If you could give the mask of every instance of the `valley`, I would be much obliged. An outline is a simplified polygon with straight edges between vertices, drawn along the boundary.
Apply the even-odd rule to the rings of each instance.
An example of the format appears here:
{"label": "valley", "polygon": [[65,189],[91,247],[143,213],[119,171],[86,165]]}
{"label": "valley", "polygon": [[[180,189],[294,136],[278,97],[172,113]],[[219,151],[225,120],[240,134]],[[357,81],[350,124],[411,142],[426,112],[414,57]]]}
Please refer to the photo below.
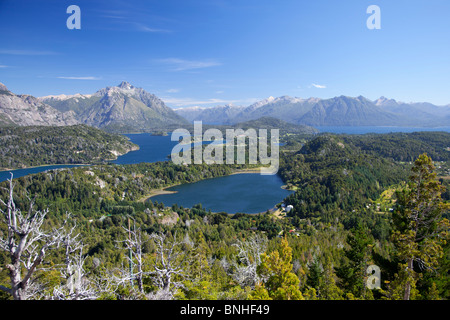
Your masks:
{"label": "valley", "polygon": [[[272,257],[281,251],[290,261],[291,277],[297,281],[298,298],[309,300],[352,299],[388,299],[393,289],[390,284],[398,281],[398,243],[393,236],[398,228],[397,217],[402,211],[401,193],[405,190],[412,168],[428,155],[437,167],[430,166],[436,173],[436,183],[442,186],[440,220],[444,224],[448,217],[449,189],[450,133],[444,122],[441,129],[403,127],[417,122],[397,121],[405,107],[386,99],[375,102],[362,98],[308,99],[272,98],[239,110],[226,110],[228,117],[220,115],[222,108],[212,108],[204,119],[199,113],[193,118],[185,113],[186,119],[165,105],[160,99],[123,81],[119,86],[102,89],[91,95],[57,96],[36,99],[55,114],[74,117],[76,124],[70,125],[48,121],[24,125],[13,118],[0,127],[1,165],[6,171],[0,172],[0,199],[8,199],[10,171],[14,173],[14,204],[25,211],[33,195],[35,210],[48,210],[48,225],[59,225],[67,212],[71,214],[70,224],[83,241],[84,270],[91,274],[85,281],[107,277],[113,269],[119,276],[114,290],[89,284],[98,299],[153,299],[161,293],[152,276],[142,276],[143,284],[139,288],[125,284],[126,271],[118,271],[129,251],[116,245],[125,239],[124,231],[143,235],[147,241],[138,248],[149,265],[143,268],[150,271],[158,263],[155,258],[160,246],[177,244],[174,253],[186,255],[180,276],[181,289],[170,287],[170,299],[259,299],[260,290],[253,277],[241,277],[244,264],[239,246],[253,245]],[[279,174],[266,176],[258,174],[261,164],[176,164],[171,161],[173,149],[178,142],[171,139],[171,131],[180,128],[193,132],[193,120],[204,120],[201,133],[213,128],[224,134],[228,129],[279,129]],[[370,263],[380,265],[385,282],[378,290],[366,291],[353,282],[359,269],[352,266],[359,261],[349,253],[358,249]],[[438,272],[416,282],[423,297],[430,298],[433,287],[446,299],[446,255],[437,260]],[[38,299],[49,299],[57,287],[44,284]],[[53,264],[64,263],[64,253],[57,251],[49,259]],[[0,287],[8,284],[8,273],[3,267],[0,271]],[[444,109],[435,110],[432,106],[413,105],[431,110],[441,117],[447,116]],[[53,277],[53,272],[38,271],[39,278]],[[9,261],[10,256],[0,251],[0,261]],[[217,124],[213,115],[217,110],[222,123]],[[448,255],[448,245],[442,245],[442,252]],[[204,151],[209,142],[202,141],[201,147]],[[12,93],[3,89],[3,95],[11,97]],[[0,232],[4,233],[6,224],[0,224]],[[183,241],[177,242],[177,234],[183,235]],[[249,140],[244,140],[243,147],[249,148]],[[130,220],[136,229],[130,230]],[[354,240],[364,244],[355,246]],[[383,111],[388,106],[393,110]]]}
{"label": "valley", "polygon": [[281,319],[312,315],[318,318],[362,316],[354,307],[376,314],[407,318],[417,317],[419,310],[446,315],[445,302],[450,300],[450,18],[450,1],[380,1],[371,5],[363,1],[177,0],[77,1],[69,4],[64,1],[0,1],[0,299],[5,315],[22,318],[60,316],[59,307],[76,317],[116,318],[122,312],[170,318],[192,316]]}
{"label": "valley", "polygon": [[[280,151],[280,170],[278,176],[265,176],[249,173],[254,169],[241,165],[175,165],[169,161],[144,162],[98,165],[58,169],[16,178],[15,201],[19,207],[25,207],[29,200],[24,194],[36,194],[36,209],[50,208],[48,219],[54,223],[60,220],[65,212],[70,212],[85,245],[86,268],[95,274],[101,271],[94,266],[99,262],[103,269],[119,265],[126,253],[113,245],[125,236],[121,231],[129,216],[144,233],[173,232],[185,233],[186,241],[185,253],[192,259],[198,255],[188,242],[200,246],[202,254],[216,262],[203,266],[214,273],[201,281],[209,286],[207,291],[195,289],[196,282],[185,280],[186,289],[175,291],[175,298],[199,299],[207,294],[208,299],[240,299],[256,294],[255,288],[243,286],[233,268],[226,267],[236,256],[236,237],[251,239],[257,235],[264,237],[270,246],[278,247],[285,240],[292,249],[292,258],[296,266],[293,272],[300,281],[304,299],[312,299],[311,290],[322,285],[310,282],[316,266],[320,264],[326,270],[332,262],[335,266],[333,273],[318,272],[320,282],[330,278],[347,279],[341,268],[347,268],[346,243],[358,227],[363,228],[374,245],[369,255],[375,264],[392,263],[395,259],[389,234],[392,229],[392,212],[388,209],[397,207],[392,200],[393,190],[398,190],[408,178],[412,163],[404,160],[414,159],[424,152],[432,152],[434,158],[448,163],[448,150],[442,146],[450,145],[450,133],[427,132],[367,135],[305,134],[283,135]],[[154,146],[175,143],[167,136],[154,136],[139,133],[132,141],[147,141],[150,137],[157,140],[118,158],[131,156],[141,160],[140,151],[148,152],[149,157],[153,157],[151,150],[165,150]],[[347,285],[334,284],[341,299],[360,292]],[[439,272],[433,279],[440,289],[445,284],[445,278]],[[449,202],[449,179],[439,179],[447,188],[442,201]],[[130,298],[155,291],[145,285],[143,293],[132,291],[128,294]],[[394,270],[382,268],[384,278],[395,280]],[[7,198],[8,183],[4,180],[0,194],[1,199]],[[386,291],[373,292],[375,299],[382,299]],[[151,260],[152,244],[143,252]],[[7,274],[0,270],[0,281],[7,282]],[[268,210],[252,209],[249,205],[261,205]],[[191,273],[195,264],[183,267]],[[330,299],[323,291],[318,299]],[[56,262],[63,257],[57,255],[52,260]],[[164,190],[164,194],[155,194],[155,190]],[[397,154],[385,153],[394,148]],[[292,191],[281,189],[286,184]],[[446,170],[441,163],[438,170]],[[371,143],[376,143],[380,148],[374,148]],[[443,216],[448,218],[448,211],[444,211]],[[265,184],[271,178],[275,183]],[[292,210],[286,211],[286,206],[292,206]],[[117,293],[110,293],[114,299]]]}

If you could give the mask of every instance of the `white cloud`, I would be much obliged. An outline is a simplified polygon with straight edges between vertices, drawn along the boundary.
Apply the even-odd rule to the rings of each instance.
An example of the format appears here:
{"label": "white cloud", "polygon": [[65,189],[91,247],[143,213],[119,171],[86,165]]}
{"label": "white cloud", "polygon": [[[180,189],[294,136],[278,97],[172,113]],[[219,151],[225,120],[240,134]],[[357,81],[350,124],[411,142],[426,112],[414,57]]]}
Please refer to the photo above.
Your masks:
{"label": "white cloud", "polygon": [[313,82],[312,86],[316,88],[323,89],[327,87],[324,85],[314,84]]}
{"label": "white cloud", "polygon": [[65,76],[61,76],[57,78],[61,79],[76,80],[101,80],[101,78],[99,77],[88,76],[86,77],[81,77]]}
{"label": "white cloud", "polygon": [[197,69],[212,67],[221,65],[222,64],[218,62],[213,60],[198,61],[192,60],[187,60],[176,58],[169,58],[165,59],[160,59],[156,61],[170,66],[172,71],[183,71]]}
{"label": "white cloud", "polygon": [[109,19],[110,23],[117,24],[121,24],[121,30],[127,30],[143,32],[154,33],[172,33],[172,30],[150,27],[146,24],[149,21],[161,20],[161,18],[157,17],[153,14],[150,15],[140,8],[141,7],[134,6],[127,2],[125,6],[129,9],[123,10],[102,10],[100,16],[103,18]]}
{"label": "white cloud", "polygon": [[177,93],[181,90],[173,88],[171,89],[166,90],[167,93]]}
{"label": "white cloud", "polygon": [[151,28],[145,25],[139,23],[135,23],[135,25],[138,31],[153,33],[168,33],[172,32],[170,30],[154,28]]}
{"label": "white cloud", "polygon": [[8,68],[8,66],[4,65],[0,65],[0,68]]}

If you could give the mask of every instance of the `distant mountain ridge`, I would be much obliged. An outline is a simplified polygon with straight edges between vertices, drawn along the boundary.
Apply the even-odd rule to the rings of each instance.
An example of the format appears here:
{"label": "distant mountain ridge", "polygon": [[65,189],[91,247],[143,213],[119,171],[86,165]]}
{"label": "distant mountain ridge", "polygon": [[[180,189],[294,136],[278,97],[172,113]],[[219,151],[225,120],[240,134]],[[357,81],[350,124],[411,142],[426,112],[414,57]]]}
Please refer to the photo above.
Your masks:
{"label": "distant mountain ridge", "polygon": [[251,120],[242,122],[232,125],[233,129],[241,129],[245,130],[253,128],[254,129],[268,129],[266,130],[275,129],[279,129],[281,133],[287,133],[310,134],[316,134],[320,131],[310,126],[293,124],[276,118],[270,117],[262,117],[255,120]]}
{"label": "distant mountain ridge", "polygon": [[246,107],[240,106],[219,106],[207,108],[193,107],[175,109],[176,112],[191,121],[200,119],[206,123],[225,124],[233,124],[258,119],[262,117],[273,117],[290,123],[314,126],[416,126],[420,127],[433,126],[447,126],[450,122],[450,105],[444,106],[436,106],[430,103],[405,103],[383,97],[373,101],[362,96],[356,97],[341,96],[328,99],[311,98],[307,99],[297,98],[286,96],[276,98],[270,97]]}
{"label": "distant mountain ridge", "polygon": [[405,103],[383,97],[373,101],[362,96],[356,97],[341,96],[328,99],[314,98],[302,98],[286,96],[267,98],[247,106],[224,105],[212,107],[190,107],[173,109],[165,105],[163,100],[141,88],[136,87],[123,80],[119,85],[103,88],[92,94],[56,95],[37,98],[27,95],[17,95],[9,91],[4,85],[0,83],[0,126],[11,125],[50,125],[61,126],[83,123],[109,132],[122,133],[153,132],[162,131],[166,132],[189,125],[198,120],[211,125],[234,125],[264,118],[275,118],[292,124],[316,127],[321,126],[400,126],[431,127],[448,126],[450,122],[450,105],[438,106],[426,102],[416,103]]}
{"label": "distant mountain ridge", "polygon": [[0,126],[30,126],[34,125],[43,126],[65,126],[78,124],[78,122],[75,118],[72,113],[61,112],[44,103],[37,98],[30,95],[20,95],[12,93],[4,84],[0,83]]}
{"label": "distant mountain ridge", "polygon": [[154,95],[149,93],[143,89],[135,87],[127,82],[124,81],[117,86],[107,87],[99,90],[93,94],[87,95],[61,96],[49,96],[40,98],[42,101],[63,112],[71,111],[79,122],[109,131],[128,132],[143,132],[166,128],[172,126],[180,126],[188,123],[185,119],[176,113],[171,108],[167,107],[163,101]]}
{"label": "distant mountain ridge", "polygon": [[177,109],[174,109],[175,112],[186,119],[190,122],[197,121],[202,121],[209,124],[228,124],[226,119],[234,119],[238,114],[246,108],[241,106],[227,105],[223,106],[218,106],[210,108],[206,107],[189,107]]}

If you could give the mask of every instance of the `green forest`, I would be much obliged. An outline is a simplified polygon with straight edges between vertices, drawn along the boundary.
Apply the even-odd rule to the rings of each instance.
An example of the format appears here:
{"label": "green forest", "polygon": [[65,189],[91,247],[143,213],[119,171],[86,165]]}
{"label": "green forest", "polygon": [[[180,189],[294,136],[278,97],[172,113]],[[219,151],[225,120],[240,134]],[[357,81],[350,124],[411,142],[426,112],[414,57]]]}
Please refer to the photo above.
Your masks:
{"label": "green forest", "polygon": [[52,126],[0,127],[0,170],[23,168],[46,165],[59,164],[81,164],[104,163],[132,150],[136,150],[138,146],[130,142],[125,136],[110,134],[96,128],[85,125],[73,125],[75,126],[58,127]]}
{"label": "green forest", "polygon": [[450,133],[423,132],[407,134],[347,135],[321,134],[286,134],[281,138],[279,176],[294,193],[279,202],[276,209],[255,215],[242,213],[232,214],[207,210],[200,203],[191,208],[168,206],[147,199],[155,189],[227,175],[249,166],[243,165],[176,165],[169,161],[128,165],[98,164],[86,167],[53,170],[0,183],[0,300],[35,300],[307,300],[446,300],[450,298],[448,233],[449,229]]}

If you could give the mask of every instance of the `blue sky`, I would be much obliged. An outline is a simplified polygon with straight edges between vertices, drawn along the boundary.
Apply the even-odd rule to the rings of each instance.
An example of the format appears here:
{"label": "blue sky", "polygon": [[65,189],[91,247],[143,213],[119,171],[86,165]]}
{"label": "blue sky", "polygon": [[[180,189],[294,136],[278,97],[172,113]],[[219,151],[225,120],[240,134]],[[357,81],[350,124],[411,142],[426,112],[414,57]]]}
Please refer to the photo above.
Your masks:
{"label": "blue sky", "polygon": [[[369,0],[315,1],[285,0],[128,0],[41,0],[0,0],[0,81],[15,93],[25,93],[37,96],[81,93],[86,94],[127,81],[160,97],[171,107],[196,105],[207,106],[230,103],[237,105],[248,105],[257,100],[286,95],[305,98],[313,97],[328,98],[341,95],[354,96],[362,95],[372,100],[384,96],[402,101],[426,101],[441,105],[450,104],[450,0]],[[81,8],[81,30],[70,30],[66,27],[67,7],[74,4]],[[378,5],[381,10],[381,30],[370,30],[365,26],[370,14],[366,13],[368,5]]]}

